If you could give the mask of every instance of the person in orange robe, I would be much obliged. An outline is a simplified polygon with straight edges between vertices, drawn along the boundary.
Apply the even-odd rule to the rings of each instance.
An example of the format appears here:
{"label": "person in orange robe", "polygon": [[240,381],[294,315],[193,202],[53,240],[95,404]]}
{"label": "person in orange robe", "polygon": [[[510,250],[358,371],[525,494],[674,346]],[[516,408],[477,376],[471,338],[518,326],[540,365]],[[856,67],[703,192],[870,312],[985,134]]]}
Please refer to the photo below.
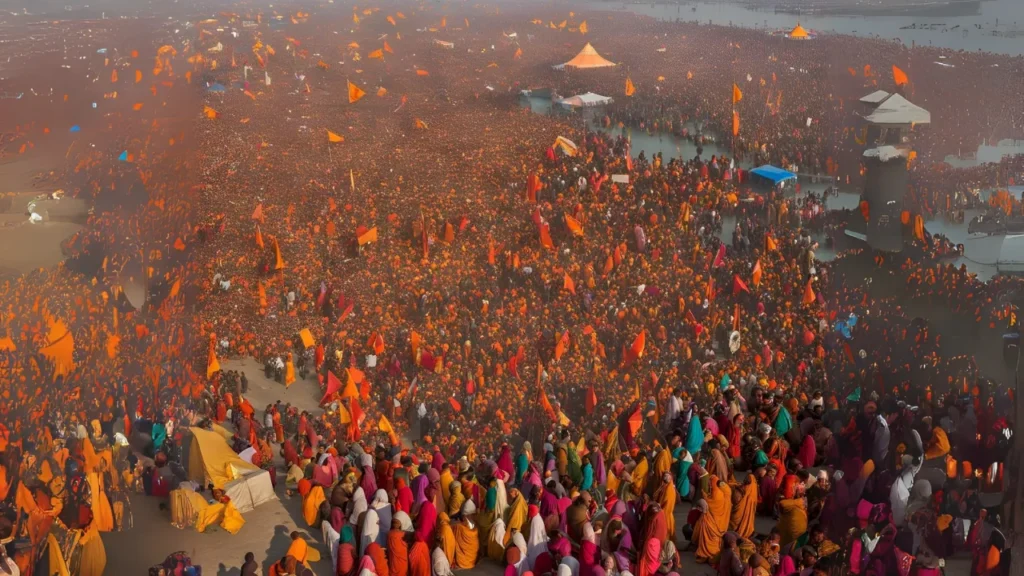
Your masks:
{"label": "person in orange robe", "polygon": [[462,506],[463,519],[454,527],[455,551],[455,562],[452,567],[458,569],[469,569],[474,568],[479,557],[480,545],[479,530],[474,521],[467,513],[472,503],[468,502]]}
{"label": "person in orange robe", "polygon": [[755,528],[755,519],[758,502],[758,488],[754,474],[749,474],[745,484],[737,486],[734,492],[732,513],[729,526],[730,530],[735,531],[742,538],[749,539]]}
{"label": "person in orange robe", "polygon": [[417,540],[413,545],[409,552],[409,576],[431,576],[432,572],[430,553],[426,544],[422,540]]}
{"label": "person in orange robe", "polygon": [[409,549],[408,544],[405,538],[406,534],[401,528],[401,522],[397,519],[393,519],[391,529],[388,535],[387,542],[388,566],[390,576],[408,576],[409,572]]}

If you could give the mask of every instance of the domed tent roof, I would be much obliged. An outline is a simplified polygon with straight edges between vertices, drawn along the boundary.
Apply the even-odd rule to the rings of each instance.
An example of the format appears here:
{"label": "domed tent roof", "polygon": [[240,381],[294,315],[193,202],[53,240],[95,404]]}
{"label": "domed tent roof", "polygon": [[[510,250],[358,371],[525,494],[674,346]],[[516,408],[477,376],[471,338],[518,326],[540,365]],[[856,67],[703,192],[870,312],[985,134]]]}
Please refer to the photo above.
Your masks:
{"label": "domed tent roof", "polygon": [[790,38],[805,39],[809,38],[808,32],[798,23],[794,29],[790,32],[789,36]]}
{"label": "domed tent roof", "polygon": [[561,66],[566,67],[579,68],[583,69],[615,66],[616,64],[602,57],[590,43],[587,43],[583,49],[571,60]]}

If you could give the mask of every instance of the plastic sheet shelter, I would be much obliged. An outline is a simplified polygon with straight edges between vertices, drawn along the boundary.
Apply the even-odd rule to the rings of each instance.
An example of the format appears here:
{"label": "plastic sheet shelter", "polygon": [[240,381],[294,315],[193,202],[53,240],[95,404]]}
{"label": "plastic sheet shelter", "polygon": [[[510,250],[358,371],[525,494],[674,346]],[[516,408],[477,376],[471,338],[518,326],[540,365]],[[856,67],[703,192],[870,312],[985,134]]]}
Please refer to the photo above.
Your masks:
{"label": "plastic sheet shelter", "polygon": [[797,176],[795,173],[769,165],[763,165],[750,171],[751,173],[759,177],[769,181],[774,185],[791,180],[796,180]]}
{"label": "plastic sheet shelter", "polygon": [[188,429],[192,439],[183,445],[187,447],[187,452],[185,460],[188,464],[188,479],[199,483],[204,486],[212,483],[215,488],[222,489],[233,480],[261,469],[243,460],[234,452],[221,435],[216,432],[194,427]]}
{"label": "plastic sheet shelter", "polygon": [[584,47],[574,58],[559,67],[564,68],[587,69],[609,67],[616,66],[616,64],[602,57],[589,42]]}

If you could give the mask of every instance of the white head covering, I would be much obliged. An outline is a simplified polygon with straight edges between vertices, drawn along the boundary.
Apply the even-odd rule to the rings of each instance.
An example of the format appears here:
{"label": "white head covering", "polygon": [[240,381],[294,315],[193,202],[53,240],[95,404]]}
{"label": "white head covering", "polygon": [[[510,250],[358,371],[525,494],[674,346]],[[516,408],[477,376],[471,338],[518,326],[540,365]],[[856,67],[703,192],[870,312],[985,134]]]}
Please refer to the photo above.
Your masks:
{"label": "white head covering", "polygon": [[362,487],[358,487],[355,491],[352,498],[352,510],[348,518],[349,523],[355,526],[359,526],[359,518],[363,513],[367,511],[368,507],[365,494]]}
{"label": "white head covering", "polygon": [[402,511],[398,511],[393,515],[393,520],[398,520],[400,524],[400,529],[405,532],[413,532],[413,524],[410,517],[406,512]]}
{"label": "white head covering", "polygon": [[490,533],[488,537],[488,543],[493,542],[503,549],[506,532],[506,527],[502,518],[497,517],[491,527]]}
{"label": "white head covering", "polygon": [[537,558],[547,550],[547,546],[548,538],[545,529],[543,520],[538,513],[530,521],[527,542],[527,565],[532,570]]}
{"label": "white head covering", "polygon": [[432,562],[433,576],[454,576],[449,562],[443,550],[439,547],[435,547],[432,553]]}

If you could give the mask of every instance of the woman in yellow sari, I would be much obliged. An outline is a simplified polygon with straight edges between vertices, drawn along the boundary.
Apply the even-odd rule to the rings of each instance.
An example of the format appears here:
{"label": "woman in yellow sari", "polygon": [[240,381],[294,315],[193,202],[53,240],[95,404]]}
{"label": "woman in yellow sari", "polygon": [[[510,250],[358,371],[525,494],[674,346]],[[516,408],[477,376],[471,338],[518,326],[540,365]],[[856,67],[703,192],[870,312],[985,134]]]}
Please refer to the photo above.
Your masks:
{"label": "woman in yellow sari", "polygon": [[758,501],[758,487],[754,474],[749,474],[745,484],[738,486],[734,493],[732,513],[729,528],[737,533],[741,538],[748,539],[754,533],[756,512]]}
{"label": "woman in yellow sari", "polygon": [[310,527],[318,525],[318,517],[320,504],[326,501],[323,488],[318,485],[314,485],[310,480],[303,478],[298,483],[298,491],[302,499],[302,511],[304,519]]}
{"label": "woman in yellow sari", "polygon": [[454,566],[455,558],[456,542],[454,533],[450,523],[450,519],[447,513],[441,512],[438,516],[438,521],[436,531],[436,535],[438,546],[443,552],[449,563],[449,565]]}
{"label": "woman in yellow sari", "polygon": [[649,464],[645,455],[640,452],[639,460],[631,474],[632,484],[630,491],[636,496],[642,495],[646,486],[649,469]]}
{"label": "woman in yellow sari", "polygon": [[[675,531],[675,523],[674,510],[678,497],[676,489],[672,481],[671,473],[666,472],[661,475],[661,485],[655,495],[655,500],[659,505],[664,513],[667,527],[667,533],[672,541],[674,541]],[[661,452],[667,452],[666,449]]]}
{"label": "woman in yellow sari", "polygon": [[457,481],[453,481],[450,485],[450,494],[448,498],[446,498],[447,506],[447,513],[450,518],[458,516],[462,509],[462,507],[466,500],[461,487],[461,483]]}
{"label": "woman in yellow sari", "polygon": [[507,517],[505,521],[506,530],[503,545],[507,547],[514,531],[521,533],[528,516],[528,506],[525,499],[516,487],[509,490],[510,503],[506,513]]}
{"label": "woman in yellow sari", "polygon": [[458,569],[469,569],[474,568],[479,557],[480,544],[478,530],[474,521],[474,511],[471,502],[466,502],[461,510],[462,520],[454,528],[455,544],[455,562],[454,567]]}
{"label": "woman in yellow sari", "polygon": [[91,472],[87,474],[87,480],[90,487],[91,495],[91,507],[93,515],[93,522],[99,532],[108,532],[113,530],[115,525],[113,511],[105,490],[105,483],[102,472]]}
{"label": "woman in yellow sari", "polygon": [[693,539],[697,544],[696,558],[699,563],[708,563],[720,553],[721,548],[722,536],[729,527],[731,503],[731,489],[712,474],[710,478],[710,489],[705,501],[697,505],[704,511],[694,528]]}
{"label": "woman in yellow sari", "polygon": [[806,532],[808,520],[805,501],[803,497],[788,499],[782,499],[779,503],[780,517],[777,525],[781,538],[780,544],[784,546],[789,543],[795,541]]}

